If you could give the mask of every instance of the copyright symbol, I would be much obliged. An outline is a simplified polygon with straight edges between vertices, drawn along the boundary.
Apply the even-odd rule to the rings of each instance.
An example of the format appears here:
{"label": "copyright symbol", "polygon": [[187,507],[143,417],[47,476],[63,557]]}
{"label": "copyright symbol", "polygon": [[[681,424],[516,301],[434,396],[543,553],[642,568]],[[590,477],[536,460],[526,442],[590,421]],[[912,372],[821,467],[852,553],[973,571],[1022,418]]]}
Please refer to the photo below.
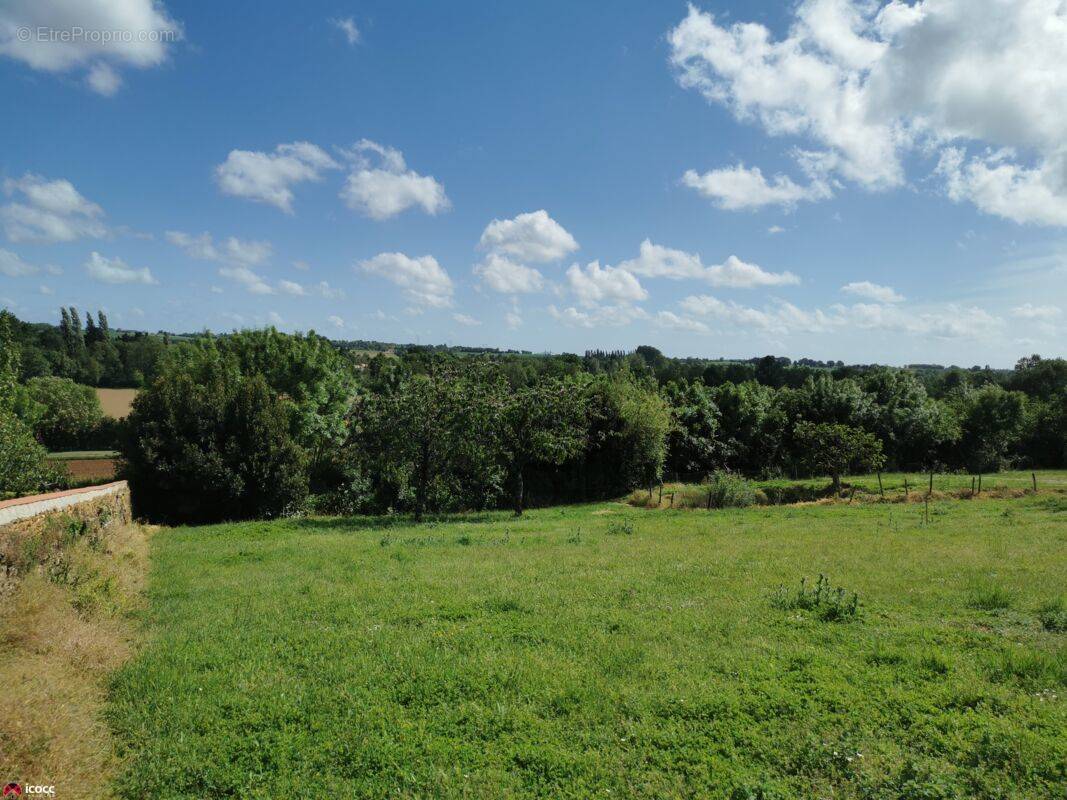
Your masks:
{"label": "copyright symbol", "polygon": [[17,37],[18,41],[23,42],[29,42],[32,36],[32,30],[28,27],[19,27],[17,30]]}

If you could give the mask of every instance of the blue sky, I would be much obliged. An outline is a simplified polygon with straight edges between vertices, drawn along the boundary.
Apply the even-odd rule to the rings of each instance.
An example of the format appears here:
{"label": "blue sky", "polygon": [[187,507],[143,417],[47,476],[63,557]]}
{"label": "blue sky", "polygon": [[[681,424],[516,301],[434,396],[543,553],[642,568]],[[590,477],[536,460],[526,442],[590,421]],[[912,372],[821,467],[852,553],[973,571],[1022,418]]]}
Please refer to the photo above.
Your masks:
{"label": "blue sky", "polygon": [[[60,305],[107,309],[115,327],[215,331],[266,324],[342,337],[563,351],[655,345],[672,355],[744,357],[769,353],[851,361],[1009,364],[1029,352],[1062,356],[1067,300],[1067,80],[1067,12],[1049,0],[725,2],[503,3],[226,3],[89,0],[72,12],[62,0],[9,0],[0,9],[0,181],[0,303],[29,320],[54,320]],[[82,37],[58,43],[54,32],[126,30],[132,42]]]}

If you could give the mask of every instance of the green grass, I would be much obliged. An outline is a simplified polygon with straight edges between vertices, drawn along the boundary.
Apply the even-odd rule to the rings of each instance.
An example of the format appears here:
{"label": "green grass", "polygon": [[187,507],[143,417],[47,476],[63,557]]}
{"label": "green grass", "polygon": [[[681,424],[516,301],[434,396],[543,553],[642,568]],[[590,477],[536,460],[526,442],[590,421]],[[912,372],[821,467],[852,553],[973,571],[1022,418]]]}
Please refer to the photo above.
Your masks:
{"label": "green grass", "polygon": [[118,458],[120,454],[116,451],[98,450],[96,451],[74,451],[52,452],[48,454],[47,458],[52,461],[71,460],[108,460]]}
{"label": "green grass", "polygon": [[[1067,664],[1063,634],[1046,622],[1061,611],[1067,576],[1067,515],[1045,496],[1010,500],[934,502],[926,524],[921,506],[867,504],[648,512],[613,503],[536,511],[517,521],[495,512],[418,526],[390,519],[297,520],[162,531],[155,536],[147,645],[113,682],[110,714],[130,765],[116,786],[123,797],[582,798],[1061,798],[1067,775]],[[858,599],[856,614],[831,614],[806,598],[820,574]]]}

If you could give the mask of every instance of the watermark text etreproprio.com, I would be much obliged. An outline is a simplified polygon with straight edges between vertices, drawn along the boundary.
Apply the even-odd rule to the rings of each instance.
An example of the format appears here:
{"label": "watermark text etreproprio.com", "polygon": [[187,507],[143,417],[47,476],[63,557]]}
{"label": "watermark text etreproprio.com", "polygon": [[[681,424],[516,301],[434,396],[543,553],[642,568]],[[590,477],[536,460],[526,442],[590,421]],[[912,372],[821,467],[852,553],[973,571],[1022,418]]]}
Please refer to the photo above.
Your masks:
{"label": "watermark text etreproprio.com", "polygon": [[179,31],[164,29],[143,29],[139,30],[121,29],[97,29],[74,26],[67,28],[56,28],[45,26],[30,27],[22,26],[17,29],[16,38],[21,42],[82,43],[100,44],[121,43],[171,43],[179,40]]}

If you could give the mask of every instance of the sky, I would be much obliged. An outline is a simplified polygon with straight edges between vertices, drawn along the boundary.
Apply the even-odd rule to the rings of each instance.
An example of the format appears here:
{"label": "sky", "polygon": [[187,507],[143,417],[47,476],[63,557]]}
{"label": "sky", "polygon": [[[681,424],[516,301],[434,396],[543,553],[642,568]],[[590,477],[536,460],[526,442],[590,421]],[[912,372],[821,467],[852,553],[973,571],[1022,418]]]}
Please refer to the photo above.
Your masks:
{"label": "sky", "polygon": [[660,2],[334,2],[91,0],[1,0],[0,22],[0,304],[28,321],[56,321],[61,305],[107,311],[112,327],[169,331],[226,330],[269,325],[345,339],[451,344],[562,352],[656,346],[669,355],[738,358],[770,354],[863,362],[1012,366],[1023,355],[1067,356],[1067,10],[1061,0],[849,0]]}

